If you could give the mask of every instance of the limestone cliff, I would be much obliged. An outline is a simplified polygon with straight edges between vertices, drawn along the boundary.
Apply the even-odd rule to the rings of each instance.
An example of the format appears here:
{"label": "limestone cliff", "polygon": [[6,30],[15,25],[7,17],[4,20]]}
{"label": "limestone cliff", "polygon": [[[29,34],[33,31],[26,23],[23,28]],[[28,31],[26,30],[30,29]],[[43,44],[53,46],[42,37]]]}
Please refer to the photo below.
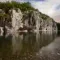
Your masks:
{"label": "limestone cliff", "polygon": [[[55,21],[51,18],[48,16],[41,13],[37,10],[35,10],[25,11],[23,12],[18,8],[14,9],[10,9],[8,12],[8,15],[6,17],[2,17],[1,15],[0,20],[0,27],[4,28],[4,26],[7,32],[12,32],[10,33],[14,32],[18,31],[16,32],[21,31],[25,31],[23,30],[32,31],[37,31],[35,32],[40,31],[49,31],[54,32],[52,31],[57,31],[57,27]],[[0,12],[0,15],[2,11],[2,14],[5,14],[5,11],[4,13],[2,9]],[[0,30],[2,31],[1,28]],[[3,22],[3,26],[2,24]]]}

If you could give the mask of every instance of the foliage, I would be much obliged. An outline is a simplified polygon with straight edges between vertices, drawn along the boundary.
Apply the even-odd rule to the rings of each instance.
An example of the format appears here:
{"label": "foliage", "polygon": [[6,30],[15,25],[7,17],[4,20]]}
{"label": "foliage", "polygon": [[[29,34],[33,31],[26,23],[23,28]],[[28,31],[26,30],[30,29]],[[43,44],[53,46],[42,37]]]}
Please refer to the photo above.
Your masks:
{"label": "foliage", "polygon": [[22,12],[23,11],[28,11],[26,10],[30,11],[28,10],[34,10],[34,9],[29,2],[23,3],[21,3],[13,1],[11,3],[9,2],[0,2],[0,9],[3,9],[7,14],[9,10],[9,9],[16,8],[20,8]]}
{"label": "foliage", "polygon": [[41,14],[41,18],[45,20],[46,20],[50,17],[44,14],[40,13]]}
{"label": "foliage", "polygon": [[7,17],[9,15],[1,13],[0,12],[0,17]]}

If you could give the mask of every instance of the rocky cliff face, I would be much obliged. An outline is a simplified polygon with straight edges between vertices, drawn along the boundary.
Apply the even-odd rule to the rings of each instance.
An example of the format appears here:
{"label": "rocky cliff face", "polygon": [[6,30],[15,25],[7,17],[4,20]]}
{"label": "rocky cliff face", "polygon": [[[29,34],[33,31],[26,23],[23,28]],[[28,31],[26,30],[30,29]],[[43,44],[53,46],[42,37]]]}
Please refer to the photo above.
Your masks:
{"label": "rocky cliff face", "polygon": [[20,27],[23,28],[23,24],[22,19],[23,15],[21,11],[19,10],[21,9],[17,9],[17,11],[13,9],[12,12],[12,18],[11,16],[12,23],[12,27],[16,32]]}
{"label": "rocky cliff face", "polygon": [[[45,15],[43,15],[44,18],[42,18],[42,14],[39,11],[36,10],[36,11],[25,12],[24,17],[23,17],[24,25],[25,27],[27,27],[33,30],[38,31],[42,30],[42,31],[54,31],[57,30],[57,27],[56,24],[53,19],[47,16],[47,17]],[[44,18],[45,18],[45,19]]]}
{"label": "rocky cliff face", "polygon": [[[21,10],[20,9],[11,9],[11,10],[10,9],[7,17],[3,17],[2,16],[0,17],[0,27],[4,28],[5,27],[8,32],[14,32],[15,31],[16,32],[16,31],[24,31],[24,30],[27,30],[27,31],[36,31],[36,32],[41,30],[41,31],[51,31],[52,33],[53,31],[57,31],[57,27],[56,24],[53,19],[39,12],[38,10],[30,10],[30,11],[21,12]],[[2,26],[2,22],[3,24],[6,24]],[[4,12],[2,12],[2,10],[0,12],[4,13]],[[1,13],[0,13],[1,14]],[[1,30],[1,29],[0,30]],[[3,29],[2,30],[3,30]]]}

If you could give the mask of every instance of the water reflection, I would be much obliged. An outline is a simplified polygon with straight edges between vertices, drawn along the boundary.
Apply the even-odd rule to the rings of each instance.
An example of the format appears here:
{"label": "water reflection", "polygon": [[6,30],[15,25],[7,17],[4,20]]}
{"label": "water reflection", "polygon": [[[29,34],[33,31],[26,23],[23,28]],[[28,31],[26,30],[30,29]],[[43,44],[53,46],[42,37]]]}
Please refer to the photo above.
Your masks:
{"label": "water reflection", "polygon": [[[17,34],[6,36],[8,37],[1,36],[0,39],[0,59],[3,60],[41,60],[39,59],[44,60],[46,60],[46,59],[47,58],[47,59],[48,60],[49,60],[48,56],[49,56],[52,58],[54,57],[49,55],[52,55],[48,53],[52,53],[53,54],[54,53],[55,55],[56,50],[55,52],[56,46],[59,51],[59,47],[58,49],[59,45],[59,41],[60,42],[58,39],[60,38],[56,38],[56,33],[51,34],[49,33],[50,34],[46,33],[39,32],[37,33],[21,33],[23,34],[19,33],[21,34],[15,33]],[[60,55],[59,52],[56,54]],[[47,57],[46,58],[43,58],[43,57]]]}
{"label": "water reflection", "polygon": [[60,36],[58,37],[51,43],[46,46],[42,47],[39,51],[40,52],[37,52],[36,56],[37,56],[42,60],[60,60]]}

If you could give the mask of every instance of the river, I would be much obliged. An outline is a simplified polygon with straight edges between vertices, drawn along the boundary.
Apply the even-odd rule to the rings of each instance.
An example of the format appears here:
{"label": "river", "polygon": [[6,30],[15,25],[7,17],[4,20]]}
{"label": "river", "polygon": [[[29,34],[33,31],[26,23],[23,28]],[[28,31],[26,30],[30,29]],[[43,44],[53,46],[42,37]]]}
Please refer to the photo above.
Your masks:
{"label": "river", "polygon": [[30,33],[32,32],[28,33],[21,33],[17,34],[19,33],[12,35],[4,36],[0,36],[0,60],[60,60],[60,36],[58,34],[54,33],[49,33],[45,32],[45,33],[40,32],[36,33]]}

